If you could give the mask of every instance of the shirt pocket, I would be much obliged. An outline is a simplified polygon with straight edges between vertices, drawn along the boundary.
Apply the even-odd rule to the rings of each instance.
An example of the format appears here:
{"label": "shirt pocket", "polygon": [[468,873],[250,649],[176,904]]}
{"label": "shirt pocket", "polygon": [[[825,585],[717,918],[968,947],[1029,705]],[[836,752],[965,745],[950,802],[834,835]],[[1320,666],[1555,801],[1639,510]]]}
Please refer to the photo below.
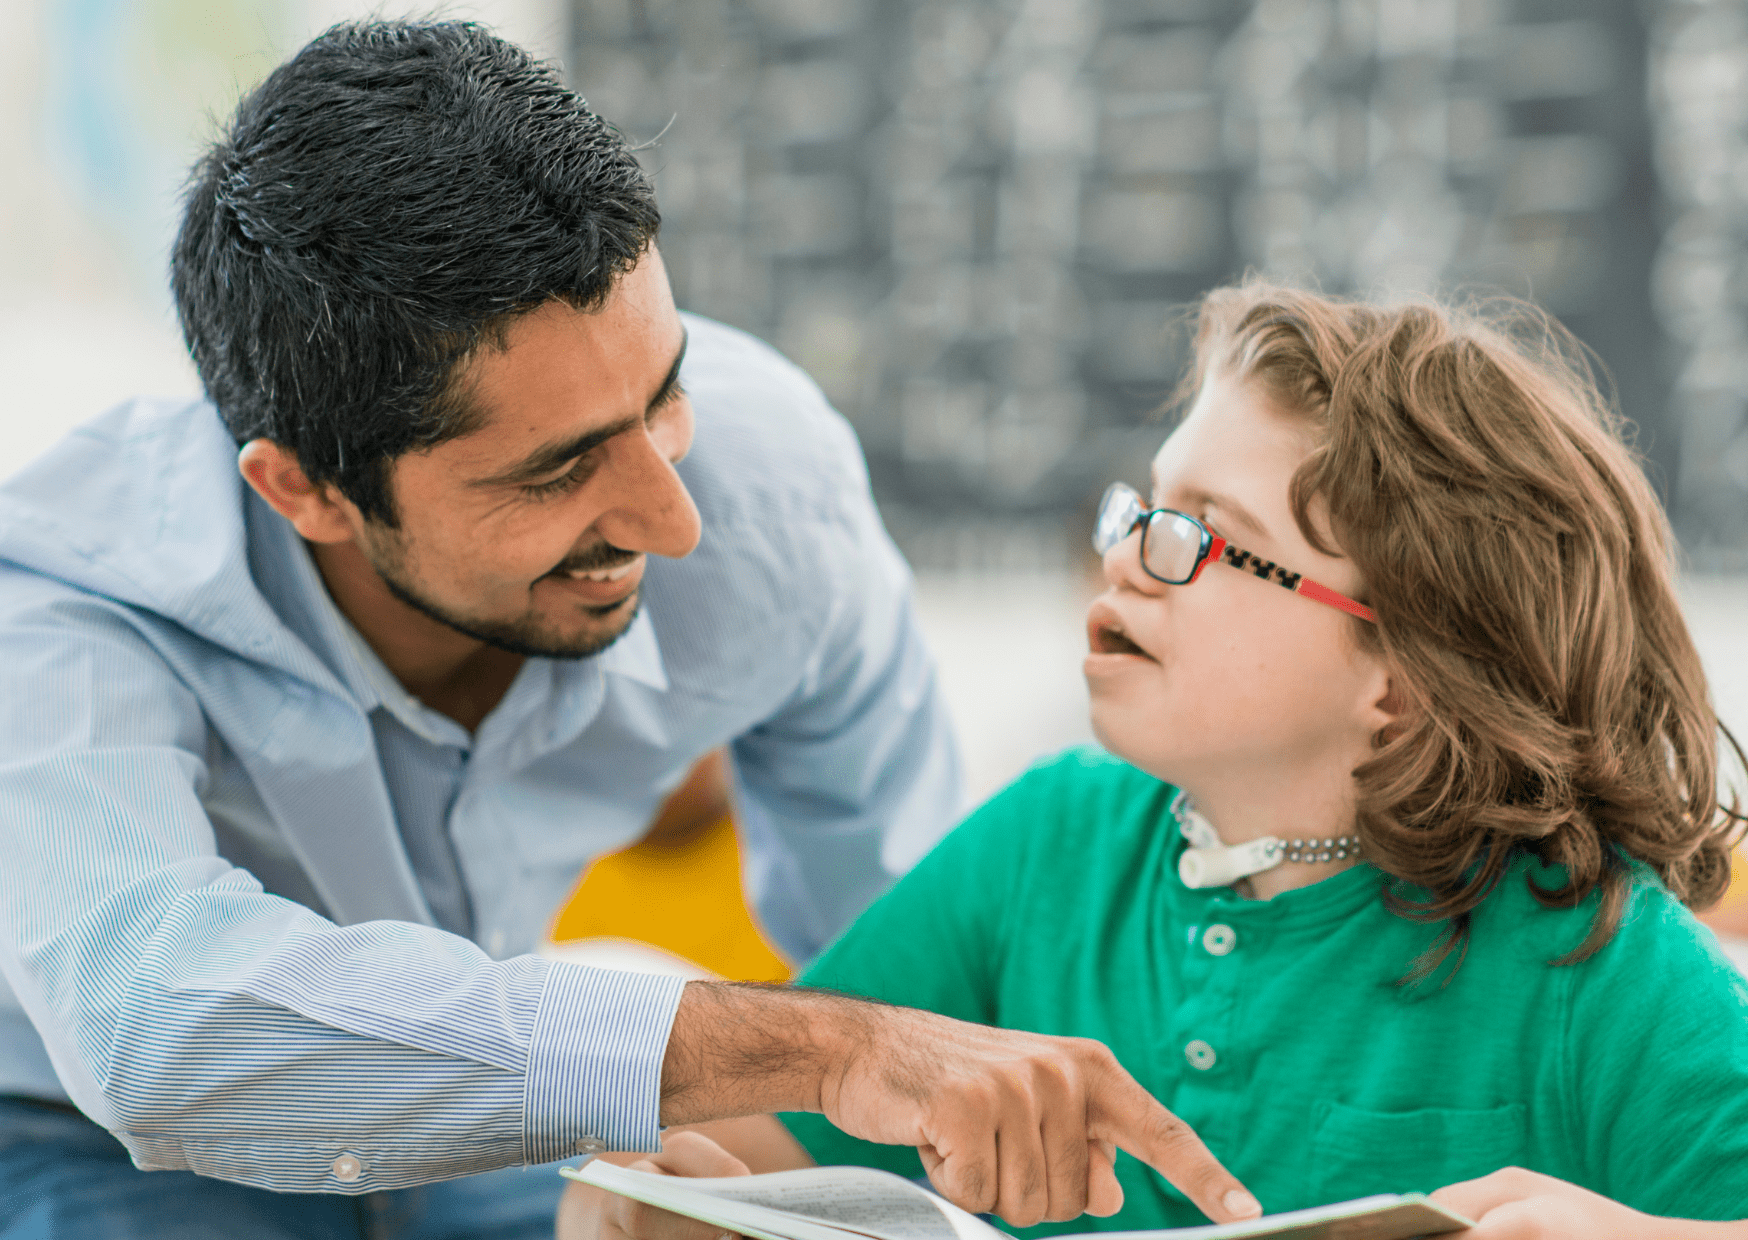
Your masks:
{"label": "shirt pocket", "polygon": [[1426,1192],[1526,1161],[1526,1109],[1522,1102],[1478,1110],[1432,1108],[1400,1112],[1379,1112],[1325,1100],[1314,1109],[1310,1176],[1316,1202],[1328,1204],[1377,1193]]}

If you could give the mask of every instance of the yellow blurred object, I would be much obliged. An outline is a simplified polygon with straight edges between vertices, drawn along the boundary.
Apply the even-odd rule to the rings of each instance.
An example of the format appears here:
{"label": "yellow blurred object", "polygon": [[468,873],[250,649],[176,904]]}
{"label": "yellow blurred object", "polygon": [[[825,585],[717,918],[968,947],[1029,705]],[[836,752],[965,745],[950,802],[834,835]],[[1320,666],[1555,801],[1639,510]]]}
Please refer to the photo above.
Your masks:
{"label": "yellow blurred object", "polygon": [[1744,852],[1745,844],[1732,851],[1730,885],[1719,902],[1699,915],[1700,920],[1719,933],[1748,939],[1748,856]]}
{"label": "yellow blurred object", "polygon": [[677,841],[647,840],[591,863],[553,922],[550,935],[555,943],[602,938],[630,940],[656,946],[730,980],[778,982],[792,977],[792,967],[772,948],[752,918],[742,889],[740,846],[732,817],[724,816]]}
{"label": "yellow blurred object", "polygon": [[1713,911],[1720,911],[1748,903],[1748,858],[1739,846],[1732,854],[1730,884],[1725,894]]}

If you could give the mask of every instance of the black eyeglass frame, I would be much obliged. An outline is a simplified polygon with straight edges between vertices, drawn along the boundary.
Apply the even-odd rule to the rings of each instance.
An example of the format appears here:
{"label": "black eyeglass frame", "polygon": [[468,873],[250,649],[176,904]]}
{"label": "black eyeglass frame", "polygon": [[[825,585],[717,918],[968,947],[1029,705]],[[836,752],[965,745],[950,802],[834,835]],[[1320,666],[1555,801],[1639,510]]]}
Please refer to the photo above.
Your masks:
{"label": "black eyeglass frame", "polygon": [[[1102,556],[1125,540],[1138,525],[1142,528],[1137,560],[1145,573],[1167,585],[1191,585],[1209,561],[1218,558],[1255,576],[1374,624],[1378,623],[1375,613],[1363,604],[1335,590],[1232,545],[1192,515],[1171,508],[1148,508],[1139,493],[1125,483],[1117,482],[1108,487],[1099,503],[1093,536],[1094,549]],[[1200,538],[1197,554],[1189,573],[1179,580],[1158,573],[1147,561],[1147,538],[1156,518],[1182,518],[1198,531]],[[1106,530],[1108,512],[1116,502],[1126,502],[1135,508],[1135,516],[1120,533]]]}

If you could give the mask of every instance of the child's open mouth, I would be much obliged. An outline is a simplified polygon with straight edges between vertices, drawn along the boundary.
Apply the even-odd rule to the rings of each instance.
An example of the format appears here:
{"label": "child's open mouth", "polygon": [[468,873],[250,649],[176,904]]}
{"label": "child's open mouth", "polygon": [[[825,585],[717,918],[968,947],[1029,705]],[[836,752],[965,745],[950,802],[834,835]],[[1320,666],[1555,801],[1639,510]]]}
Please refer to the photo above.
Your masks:
{"label": "child's open mouth", "polygon": [[1088,618],[1088,638],[1090,651],[1095,654],[1131,655],[1155,661],[1149,653],[1135,642],[1126,632],[1120,620],[1107,610],[1099,608]]}

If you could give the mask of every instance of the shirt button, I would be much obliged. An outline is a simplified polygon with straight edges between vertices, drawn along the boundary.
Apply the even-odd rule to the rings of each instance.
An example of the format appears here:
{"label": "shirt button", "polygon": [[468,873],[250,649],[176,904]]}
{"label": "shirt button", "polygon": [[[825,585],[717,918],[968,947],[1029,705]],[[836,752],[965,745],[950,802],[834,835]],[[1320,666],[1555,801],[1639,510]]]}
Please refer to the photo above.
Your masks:
{"label": "shirt button", "polygon": [[363,1162],[353,1154],[345,1153],[336,1158],[331,1165],[331,1170],[335,1179],[345,1183],[355,1182],[360,1176],[363,1170]]}
{"label": "shirt button", "polygon": [[601,1140],[592,1136],[586,1135],[575,1143],[573,1154],[579,1155],[594,1156],[605,1152],[606,1146]]}
{"label": "shirt button", "polygon": [[1187,1043],[1184,1048],[1185,1058],[1194,1069],[1205,1071],[1215,1066],[1217,1058],[1214,1048],[1204,1040],[1196,1039]]}
{"label": "shirt button", "polygon": [[1202,937],[1202,945],[1209,954],[1218,957],[1228,955],[1236,948],[1237,938],[1235,930],[1230,926],[1218,923],[1209,926]]}

